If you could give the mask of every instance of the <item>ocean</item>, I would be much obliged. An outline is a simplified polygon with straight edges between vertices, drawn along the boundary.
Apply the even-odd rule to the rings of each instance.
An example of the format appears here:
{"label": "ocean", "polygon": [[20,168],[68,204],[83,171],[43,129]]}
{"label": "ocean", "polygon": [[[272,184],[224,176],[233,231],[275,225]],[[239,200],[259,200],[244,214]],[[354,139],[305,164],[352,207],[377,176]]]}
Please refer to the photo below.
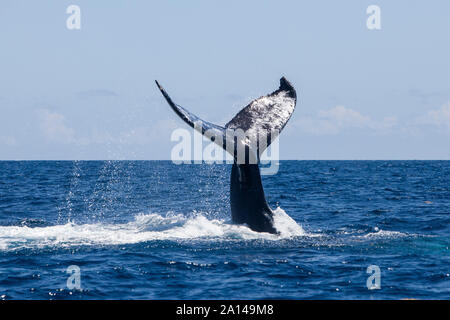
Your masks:
{"label": "ocean", "polygon": [[281,161],[278,174],[262,177],[267,200],[274,211],[279,235],[256,233],[242,225],[234,225],[230,219],[229,196],[229,179],[231,164],[206,164],[176,165],[169,161],[0,161],[0,299],[382,299],[450,299],[450,161]]}

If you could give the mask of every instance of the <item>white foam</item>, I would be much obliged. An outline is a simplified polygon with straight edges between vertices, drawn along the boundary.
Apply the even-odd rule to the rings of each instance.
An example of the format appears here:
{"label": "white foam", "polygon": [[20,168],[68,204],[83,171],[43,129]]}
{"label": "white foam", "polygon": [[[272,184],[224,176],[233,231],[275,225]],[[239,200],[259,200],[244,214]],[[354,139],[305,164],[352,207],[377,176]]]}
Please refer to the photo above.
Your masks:
{"label": "white foam", "polygon": [[295,222],[295,220],[290,217],[284,210],[279,207],[274,210],[274,222],[275,228],[279,231],[281,236],[285,238],[288,237],[305,236],[306,234],[303,228]]}
{"label": "white foam", "polygon": [[155,213],[147,214],[142,214],[135,216],[133,221],[122,224],[107,224],[103,223],[83,224],[78,224],[71,222],[61,225],[42,227],[12,226],[0,226],[0,250],[14,250],[24,248],[65,247],[91,245],[115,245],[132,244],[156,240],[184,240],[193,239],[197,240],[258,239],[276,240],[306,235],[302,228],[279,207],[274,212],[275,227],[281,233],[277,235],[255,232],[243,225],[237,225],[221,220],[210,220],[201,214],[196,214],[189,217],[179,214],[160,215]]}
{"label": "white foam", "polygon": [[409,236],[406,234],[401,232],[395,231],[388,231],[376,228],[375,231],[376,232],[371,232],[365,235],[359,237],[366,238],[376,238],[374,239],[383,238],[395,238]]}

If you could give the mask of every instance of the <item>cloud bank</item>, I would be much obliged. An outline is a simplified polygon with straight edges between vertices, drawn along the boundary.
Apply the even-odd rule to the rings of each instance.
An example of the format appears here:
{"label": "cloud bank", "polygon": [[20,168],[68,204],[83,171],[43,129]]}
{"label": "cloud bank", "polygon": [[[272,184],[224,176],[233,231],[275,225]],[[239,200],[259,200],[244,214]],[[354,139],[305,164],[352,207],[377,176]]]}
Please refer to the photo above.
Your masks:
{"label": "cloud bank", "polygon": [[380,133],[386,133],[397,125],[397,117],[391,116],[386,117],[381,120],[375,120],[368,116],[364,115],[357,111],[343,106],[337,106],[326,110],[320,110],[316,115],[303,117],[298,120],[295,124],[299,129],[306,133],[313,135],[336,135],[347,129],[367,129],[373,132]]}

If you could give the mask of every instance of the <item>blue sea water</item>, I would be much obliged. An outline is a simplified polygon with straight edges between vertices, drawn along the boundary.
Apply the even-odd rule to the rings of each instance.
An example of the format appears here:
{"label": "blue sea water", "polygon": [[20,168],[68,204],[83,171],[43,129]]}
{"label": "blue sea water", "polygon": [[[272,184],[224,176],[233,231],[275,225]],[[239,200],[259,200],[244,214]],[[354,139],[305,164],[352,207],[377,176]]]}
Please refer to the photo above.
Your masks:
{"label": "blue sea water", "polygon": [[[277,175],[263,177],[266,197],[275,214],[280,236],[258,233],[230,222],[229,191],[230,165],[175,165],[168,161],[44,161],[4,162],[0,163],[0,299],[338,299],[450,299],[450,161],[282,161]],[[373,264],[380,268],[380,289],[368,290],[367,285],[367,268]],[[80,289],[67,287],[68,269],[73,264],[80,268]]]}

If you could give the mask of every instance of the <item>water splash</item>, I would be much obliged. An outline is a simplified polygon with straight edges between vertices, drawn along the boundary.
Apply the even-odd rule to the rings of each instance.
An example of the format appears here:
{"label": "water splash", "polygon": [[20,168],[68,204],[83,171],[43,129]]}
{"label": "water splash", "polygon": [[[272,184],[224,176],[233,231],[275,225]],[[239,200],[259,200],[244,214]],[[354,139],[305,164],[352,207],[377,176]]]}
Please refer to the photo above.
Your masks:
{"label": "water splash", "polygon": [[133,220],[127,223],[119,224],[94,223],[90,224],[77,224],[73,222],[58,225],[42,227],[14,226],[0,226],[0,250],[14,250],[27,248],[34,249],[49,247],[57,247],[64,248],[76,246],[117,245],[132,244],[150,241],[169,240],[194,240],[215,241],[264,239],[265,240],[278,240],[307,235],[301,226],[286,214],[280,207],[274,211],[275,227],[280,231],[279,235],[255,232],[244,225],[236,225],[224,220],[215,219],[210,220],[200,213],[195,213],[189,216],[178,214],[170,214],[162,215],[154,213],[136,215]]}

